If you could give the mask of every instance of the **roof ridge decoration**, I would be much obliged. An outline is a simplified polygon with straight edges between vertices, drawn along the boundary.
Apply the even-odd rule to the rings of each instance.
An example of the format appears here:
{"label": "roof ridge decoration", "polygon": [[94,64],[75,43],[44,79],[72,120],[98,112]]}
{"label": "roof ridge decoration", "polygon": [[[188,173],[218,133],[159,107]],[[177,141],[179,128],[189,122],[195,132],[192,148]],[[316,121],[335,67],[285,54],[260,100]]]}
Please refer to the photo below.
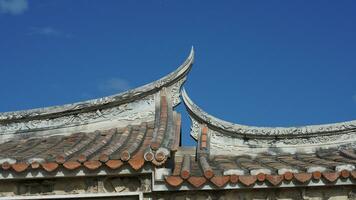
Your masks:
{"label": "roof ridge decoration", "polygon": [[253,136],[274,137],[278,136],[285,137],[291,136],[294,137],[300,135],[307,135],[340,131],[352,130],[356,130],[356,120],[354,120],[343,122],[326,124],[314,125],[310,125],[290,127],[265,127],[251,126],[233,123],[215,117],[209,114],[203,110],[192,101],[189,97],[185,89],[183,87],[182,92],[182,97],[185,104],[188,110],[193,114],[194,114],[195,118],[199,120],[209,124],[215,127],[231,133],[240,134],[248,136]]}
{"label": "roof ridge decoration", "polygon": [[[180,102],[180,90],[182,85],[185,81],[187,75],[191,68],[194,61],[194,50],[192,46],[189,57],[174,71],[158,80],[153,82],[131,90],[110,96],[81,102],[70,104],[19,111],[0,113],[0,140],[4,141],[19,133],[40,132],[47,132],[44,134],[60,134],[64,132],[83,131],[87,131],[96,128],[103,130],[109,127],[114,121],[117,125],[118,121],[122,126],[126,126],[132,123],[139,123],[146,121],[153,120],[155,111],[155,99],[159,97],[158,93],[163,89],[167,90],[169,96],[172,102],[172,107],[177,106]],[[64,131],[63,128],[70,128]]]}
{"label": "roof ridge decoration", "polygon": [[158,80],[136,88],[117,94],[105,97],[75,103],[62,105],[58,106],[52,106],[43,108],[39,108],[26,110],[0,113],[0,123],[4,123],[11,120],[18,120],[26,118],[34,118],[56,114],[76,111],[80,113],[80,110],[93,109],[110,104],[119,104],[123,102],[134,100],[137,98],[139,98],[161,89],[162,87],[166,87],[181,79],[185,77],[189,71],[193,63],[194,59],[194,48],[192,47],[189,55],[185,61],[174,71]]}
{"label": "roof ridge decoration", "polygon": [[351,144],[356,144],[356,120],[330,124],[301,126],[299,127],[259,127],[236,124],[219,119],[205,112],[190,99],[184,88],[182,90],[182,97],[189,114],[192,121],[191,134],[198,141],[203,126],[207,125],[209,129],[208,134],[210,148],[209,151],[213,154],[231,154],[248,153],[246,154],[268,152],[274,154],[281,151],[289,153],[304,152],[314,152],[320,148],[340,147]]}

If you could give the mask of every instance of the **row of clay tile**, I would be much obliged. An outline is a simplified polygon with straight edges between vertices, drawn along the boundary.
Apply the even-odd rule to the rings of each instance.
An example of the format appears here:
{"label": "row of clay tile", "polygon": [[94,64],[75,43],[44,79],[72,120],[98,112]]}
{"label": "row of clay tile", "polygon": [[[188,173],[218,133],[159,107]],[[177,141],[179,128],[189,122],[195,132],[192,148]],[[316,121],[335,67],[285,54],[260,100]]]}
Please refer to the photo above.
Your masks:
{"label": "row of clay tile", "polygon": [[137,154],[126,162],[121,160],[109,160],[105,162],[102,162],[98,160],[89,160],[84,162],[72,161],[67,161],[61,164],[56,162],[43,162],[45,163],[34,162],[30,164],[22,162],[11,164],[5,162],[1,164],[1,170],[13,170],[18,173],[23,172],[30,169],[43,169],[48,172],[52,172],[61,167],[68,170],[74,170],[79,168],[84,167],[90,170],[95,170],[102,166],[107,167],[111,169],[117,169],[127,163],[132,169],[137,170],[141,169],[146,162],[149,162],[144,159],[142,153],[141,156],[136,156]]}
{"label": "row of clay tile", "polygon": [[283,175],[275,175],[265,174],[261,173],[257,175],[229,175],[215,176],[208,178],[205,176],[184,176],[184,177],[176,175],[169,176],[165,177],[167,184],[173,187],[178,187],[184,182],[188,183],[194,187],[198,188],[203,186],[203,185],[211,183],[217,187],[224,187],[227,183],[234,184],[240,183],[243,185],[248,187],[258,182],[268,182],[272,186],[277,186],[284,181],[288,182],[293,181],[302,184],[306,183],[312,180],[318,180],[323,179],[331,183],[335,181],[340,178],[345,179],[349,178],[356,179],[356,170],[351,171],[343,170],[340,172],[324,172],[302,173],[294,173],[288,172]]}
{"label": "row of clay tile", "polygon": [[[120,131],[115,128],[104,131],[97,131],[90,133],[77,133],[67,136],[54,136],[46,138],[35,138],[19,141],[10,141],[2,145],[0,155],[1,159],[0,163],[3,170],[7,170],[12,169],[17,172],[22,172],[28,169],[35,169],[42,168],[49,172],[53,171],[62,166],[66,169],[73,170],[82,166],[94,171],[103,165],[112,169],[116,169],[122,166],[126,161],[133,169],[138,170],[143,166],[145,162],[150,162],[157,166],[163,165],[170,156],[171,151],[176,151],[180,143],[180,129],[181,119],[179,114],[173,111],[164,93],[161,96],[155,124],[148,122],[144,122],[139,126],[128,126]],[[167,128],[168,124],[170,128],[167,133]]]}

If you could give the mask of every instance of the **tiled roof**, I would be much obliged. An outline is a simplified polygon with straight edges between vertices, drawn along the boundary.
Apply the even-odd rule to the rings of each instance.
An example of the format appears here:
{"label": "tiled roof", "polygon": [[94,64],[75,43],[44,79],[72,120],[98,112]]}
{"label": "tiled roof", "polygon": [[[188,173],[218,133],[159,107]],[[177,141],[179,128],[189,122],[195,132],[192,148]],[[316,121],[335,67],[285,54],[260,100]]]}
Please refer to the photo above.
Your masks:
{"label": "tiled roof", "polygon": [[99,130],[91,132],[80,132],[63,135],[54,135],[46,137],[32,137],[20,139],[12,139],[0,145],[0,158],[1,170],[13,170],[16,172],[21,172],[32,169],[42,169],[50,172],[62,167],[67,170],[73,170],[80,167],[84,167],[90,170],[94,170],[100,167],[104,167],[116,169],[127,163],[134,170],[140,170],[146,162],[151,163],[156,166],[162,165],[169,158],[172,151],[176,151],[179,145],[180,135],[180,115],[174,111],[172,109],[167,102],[167,97],[162,93],[160,100],[159,110],[154,121],[143,122],[138,125],[129,125],[125,127],[114,127],[108,130]]}
{"label": "tiled roof", "polygon": [[356,180],[356,148],[356,121],[352,121],[332,124],[285,128],[281,127],[254,127],[231,123],[214,117],[205,112],[195,105],[183,88],[182,97],[192,121],[191,134],[197,141],[196,152],[187,152],[177,153],[173,173],[165,178],[165,182],[176,189],[197,188],[227,188],[262,187],[286,187],[313,184],[324,185],[337,184],[354,184]]}
{"label": "tiled roof", "polygon": [[235,156],[217,155],[210,158],[206,155],[198,153],[196,158],[194,154],[185,154],[176,156],[174,170],[172,175],[166,177],[166,183],[173,187],[178,187],[184,183],[188,184],[195,188],[199,188],[206,184],[218,187],[223,187],[228,184],[234,185],[238,184],[247,187],[263,182],[271,186],[277,186],[284,182],[288,183],[291,182],[302,185],[310,181],[322,181],[331,183],[339,179],[349,179],[356,182],[356,173],[355,169],[356,161],[356,153],[354,149],[349,149],[332,149],[320,151],[316,153],[306,154],[294,154],[276,155],[260,154],[254,157],[245,155]]}
{"label": "tiled roof", "polygon": [[[180,102],[180,90],[194,61],[194,52],[193,48],[184,63],[174,71],[158,80],[140,87],[122,93],[87,101],[58,106],[13,112],[0,113],[0,178],[27,178],[29,174],[38,169],[42,178],[54,174],[66,176],[65,170],[80,170],[85,175],[101,171],[107,171],[114,168],[116,172],[128,171],[131,173],[129,166],[134,170],[150,171],[154,168],[149,167],[142,169],[145,163],[155,166],[163,166],[177,149],[180,143],[180,131],[181,121],[180,114],[173,110]],[[50,174],[46,172],[59,172]]]}

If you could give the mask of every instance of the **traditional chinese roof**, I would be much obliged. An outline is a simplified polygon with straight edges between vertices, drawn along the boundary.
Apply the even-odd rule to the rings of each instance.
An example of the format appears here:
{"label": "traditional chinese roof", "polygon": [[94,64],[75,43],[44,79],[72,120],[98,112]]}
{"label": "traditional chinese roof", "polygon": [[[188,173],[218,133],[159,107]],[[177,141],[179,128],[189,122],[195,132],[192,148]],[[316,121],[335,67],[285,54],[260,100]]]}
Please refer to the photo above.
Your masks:
{"label": "traditional chinese roof", "polygon": [[3,178],[16,176],[7,174],[14,174],[26,171],[31,172],[35,170],[47,172],[70,171],[82,168],[88,171],[102,168],[115,170],[125,165],[136,171],[141,170],[144,165],[160,166],[164,164],[178,148],[180,141],[180,114],[174,111],[174,107],[180,103],[180,89],[193,63],[194,55],[193,49],[185,62],[175,71],[157,81],[146,85],[120,94],[93,100],[60,106],[22,111],[2,113],[0,115],[0,173]]}
{"label": "traditional chinese roof", "polygon": [[201,189],[218,189],[247,188],[312,186],[331,185],[337,184],[344,185],[356,183],[356,121],[352,121],[332,124],[285,128],[279,127],[257,127],[235,124],[218,119],[201,110],[188,96],[183,88],[182,97],[192,121],[191,134],[197,141],[197,148],[190,151],[184,151],[176,154],[173,173],[165,178],[165,182],[171,187],[181,190],[192,188]]}
{"label": "traditional chinese roof", "polygon": [[[356,121],[298,127],[258,127],[236,124],[219,119],[205,112],[195,104],[181,88],[193,63],[194,55],[193,48],[188,58],[177,70],[155,82],[120,94],[93,100],[60,106],[23,111],[0,113],[0,179],[64,177],[69,176],[85,176],[153,173],[153,191],[182,190],[258,188],[338,185],[356,185]],[[181,115],[174,109],[180,102],[181,95],[192,121],[191,134],[198,144],[194,148],[180,147]]]}
{"label": "traditional chinese roof", "polygon": [[206,148],[202,142],[196,151],[177,153],[173,173],[165,177],[165,181],[169,186],[179,190],[196,189],[212,189],[216,188],[225,189],[283,187],[335,185],[335,184],[344,185],[354,184],[356,181],[356,172],[355,168],[356,162],[356,153],[354,148],[336,149],[321,150],[315,153],[304,154],[300,153],[294,154],[277,154],[262,153],[254,156],[244,155],[219,155],[209,156],[206,152]]}
{"label": "traditional chinese roof", "polygon": [[332,124],[314,125],[295,127],[261,127],[242,125],[229,122],[219,119],[207,113],[197,106],[189,97],[183,88],[182,93],[183,99],[192,121],[192,128],[191,135],[197,140],[200,134],[201,127],[206,126],[209,130],[207,134],[207,144],[209,147],[209,153],[214,155],[219,154],[237,155],[242,154],[248,154],[253,155],[257,153],[273,152],[277,154],[282,153],[311,153],[321,148],[328,148],[346,146],[356,143],[356,121],[350,121]]}

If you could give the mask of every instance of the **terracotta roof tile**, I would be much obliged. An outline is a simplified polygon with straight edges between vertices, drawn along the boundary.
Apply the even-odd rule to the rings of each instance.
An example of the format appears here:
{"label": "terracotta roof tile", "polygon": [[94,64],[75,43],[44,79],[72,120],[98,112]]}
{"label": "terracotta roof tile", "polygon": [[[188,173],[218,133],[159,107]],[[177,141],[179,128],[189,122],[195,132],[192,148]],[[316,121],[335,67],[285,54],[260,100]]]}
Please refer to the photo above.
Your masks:
{"label": "terracotta roof tile", "polygon": [[163,142],[165,132],[167,128],[168,118],[168,104],[166,96],[163,94],[161,94],[160,103],[160,112],[159,117],[160,118],[156,117],[156,122],[158,119],[157,127],[154,129],[153,140],[151,144],[151,148],[154,150],[156,150],[161,146],[162,140]]}
{"label": "terracotta roof tile", "polygon": [[[0,145],[0,157],[2,161],[1,166],[1,170],[8,170],[12,169],[16,172],[22,172],[28,169],[36,170],[42,169],[48,172],[52,172],[60,168],[67,170],[74,170],[81,167],[84,167],[90,170],[95,170],[101,167],[107,167],[111,169],[119,169],[122,165],[127,164],[134,170],[140,170],[144,165],[146,161],[158,166],[163,165],[170,156],[171,152],[176,151],[180,142],[180,124],[180,115],[172,111],[172,108],[168,108],[167,96],[162,95],[160,101],[159,109],[155,109],[157,110],[159,118],[154,121],[143,122],[139,125],[130,125],[118,128],[114,127],[107,130],[99,130],[92,132],[81,132],[63,135],[58,135],[43,137],[34,137],[26,139],[14,139],[6,142]],[[170,116],[169,121],[171,131],[167,131],[168,116]],[[152,144],[157,144],[157,148],[151,149]],[[161,147],[164,138],[166,138],[165,144]],[[154,130],[158,131],[155,138]]]}
{"label": "terracotta roof tile", "polygon": [[166,182],[170,185],[174,187],[178,187],[179,186],[183,183],[183,179],[181,177],[177,176],[167,176],[169,177],[165,177]]}
{"label": "terracotta roof tile", "polygon": [[196,176],[192,176],[187,179],[188,183],[189,183],[195,187],[198,188],[202,186],[204,185],[202,184],[205,184],[207,180],[206,179],[205,177],[199,177],[201,176],[195,177]]}
{"label": "terracotta roof tile", "polygon": [[243,176],[239,176],[239,181],[245,185],[246,186],[250,186],[254,184],[257,181],[257,177],[253,175],[241,175]]}
{"label": "terracotta roof tile", "polygon": [[120,168],[123,164],[124,163],[120,160],[108,160],[105,164],[111,169],[116,169]]}
{"label": "terracotta roof tile", "polygon": [[[257,182],[265,182],[272,186],[278,186],[284,181],[288,182],[293,181],[298,184],[304,184],[312,180],[319,181],[335,182],[339,177],[344,179],[351,178],[356,179],[356,171],[354,165],[350,165],[350,158],[341,159],[341,155],[336,152],[340,161],[334,161],[320,156],[315,153],[306,154],[284,155],[257,155],[253,157],[245,155],[243,156],[224,155],[208,156],[204,154],[197,155],[195,160],[192,154],[178,154],[175,158],[175,163],[172,176],[179,177],[184,181],[195,187],[202,187],[203,184],[208,184],[208,179],[217,188],[224,187],[227,183],[234,184],[240,183],[247,187],[251,186]],[[347,161],[346,163],[340,160]]]}

